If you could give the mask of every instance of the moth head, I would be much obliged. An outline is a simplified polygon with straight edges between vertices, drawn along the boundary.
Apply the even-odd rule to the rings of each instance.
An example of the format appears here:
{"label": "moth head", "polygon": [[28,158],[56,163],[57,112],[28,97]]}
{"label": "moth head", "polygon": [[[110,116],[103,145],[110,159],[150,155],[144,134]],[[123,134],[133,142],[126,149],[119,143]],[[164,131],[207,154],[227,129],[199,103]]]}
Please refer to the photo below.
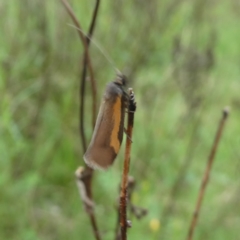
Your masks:
{"label": "moth head", "polygon": [[125,86],[127,81],[127,77],[123,74],[119,72],[118,74],[117,72],[116,80],[115,78],[114,83],[119,84],[117,85]]}

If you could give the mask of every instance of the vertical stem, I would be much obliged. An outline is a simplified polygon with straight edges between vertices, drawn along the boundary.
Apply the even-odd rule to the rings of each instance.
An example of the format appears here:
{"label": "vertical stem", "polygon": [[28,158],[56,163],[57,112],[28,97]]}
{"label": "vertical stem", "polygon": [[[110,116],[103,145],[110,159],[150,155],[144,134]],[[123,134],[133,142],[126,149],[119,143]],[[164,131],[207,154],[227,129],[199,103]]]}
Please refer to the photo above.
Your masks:
{"label": "vertical stem", "polygon": [[[83,68],[81,77],[79,95],[80,93],[80,109],[79,113],[80,125],[80,133],[82,141],[83,149],[85,152],[86,150],[86,140],[84,128],[84,107],[85,91],[85,87],[87,71],[88,62],[87,57],[87,51],[85,50],[83,58]],[[100,2],[100,0],[96,0],[96,4],[94,10],[91,23],[89,28],[88,35],[86,38],[87,47],[89,48],[91,42],[90,40],[92,36],[94,29],[96,21],[98,11]],[[95,105],[93,108],[92,126],[94,127],[96,119],[96,102]]]}
{"label": "vertical stem", "polygon": [[193,213],[192,220],[189,229],[188,233],[187,240],[192,240],[195,229],[197,225],[198,218],[205,192],[206,188],[209,178],[212,166],[219,142],[220,141],[224,125],[229,114],[229,111],[226,107],[223,111],[223,115],[219,124],[219,125],[215,138],[210,154],[208,159],[207,164],[203,177],[196,205],[195,209]]}
{"label": "vertical stem", "polygon": [[131,146],[132,140],[131,142],[133,128],[134,118],[134,113],[136,109],[136,104],[134,101],[134,94],[132,90],[133,89],[129,89],[130,100],[129,101],[128,124],[126,132],[127,137],[126,138],[126,145],[124,161],[124,165],[122,179],[121,187],[120,200],[120,215],[121,235],[121,239],[123,240],[127,240],[127,229],[128,225],[127,220],[127,195],[128,175],[130,162],[130,158]]}
{"label": "vertical stem", "polygon": [[[82,142],[83,151],[86,152],[86,138],[84,128],[84,110],[85,88],[86,76],[87,72],[87,68],[88,68],[90,76],[92,91],[92,125],[94,128],[96,117],[97,95],[97,91],[91,61],[88,50],[90,42],[90,37],[92,36],[96,21],[100,0],[96,0],[96,2],[93,14],[91,23],[89,28],[88,37],[85,37],[82,30],[79,20],[76,17],[73,11],[67,1],[68,0],[61,0],[66,10],[72,19],[75,25],[79,29],[78,33],[84,47],[83,66],[83,71],[81,77],[80,88],[79,92],[80,98],[80,108],[79,115],[80,135]],[[87,166],[85,170],[85,177],[82,178],[82,181],[84,184],[87,196],[92,201],[92,186],[93,170]],[[95,216],[93,209],[86,211],[88,212],[91,224],[94,234],[96,240],[102,240],[99,233]],[[86,209],[90,208],[84,202]]]}
{"label": "vertical stem", "polygon": [[[84,56],[86,56],[86,59],[89,72],[92,90],[92,124],[94,125],[96,117],[97,96],[97,92],[96,85],[94,78],[94,75],[92,66],[91,61],[88,50],[88,45],[87,40],[83,33],[82,28],[79,21],[75,15],[73,11],[67,1],[68,0],[61,0],[66,10],[72,19],[77,29],[79,29],[78,32],[80,38],[84,47],[85,53],[84,51]],[[86,150],[86,140],[84,129],[84,127],[81,124],[83,124],[83,123],[80,124],[80,132],[84,151]],[[81,116],[82,118],[84,109],[83,104],[80,110],[80,118]],[[84,91],[85,87],[85,83],[84,83],[80,86],[84,89],[81,90]],[[81,97],[81,102],[83,99],[83,97]],[[94,11],[94,15],[95,17],[95,13]]]}

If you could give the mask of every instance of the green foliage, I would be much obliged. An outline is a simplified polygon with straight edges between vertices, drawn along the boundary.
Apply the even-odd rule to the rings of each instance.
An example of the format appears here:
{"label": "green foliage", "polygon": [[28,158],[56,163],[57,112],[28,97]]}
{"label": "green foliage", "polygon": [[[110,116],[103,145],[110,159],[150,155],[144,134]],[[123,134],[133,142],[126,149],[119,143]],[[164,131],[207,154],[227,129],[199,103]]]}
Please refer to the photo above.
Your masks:
{"label": "green foliage", "polygon": [[[137,107],[134,130],[130,173],[136,179],[137,185],[133,198],[134,204],[147,208],[149,212],[147,216],[139,221],[130,215],[133,227],[129,231],[129,239],[185,239],[195,204],[202,176],[220,117],[222,108],[226,105],[231,106],[232,112],[226,126],[216,157],[194,239],[236,240],[239,235],[240,184],[239,179],[240,164],[239,160],[240,130],[239,69],[240,54],[239,9],[236,1],[221,1],[217,3],[213,1],[156,1],[102,1],[94,35],[94,39],[103,46],[114,61],[117,67],[129,76],[130,83],[136,94]],[[88,217],[82,205],[74,180],[74,172],[79,165],[83,165],[81,144],[79,134],[79,82],[83,49],[75,29],[69,25],[72,21],[59,1],[25,0],[19,1],[9,0],[0,2],[0,47],[0,170],[0,239],[45,239],[94,239]],[[107,173],[99,172],[95,174],[93,190],[96,206],[96,214],[103,239],[113,239],[113,230],[117,221],[115,208],[121,174],[123,154],[123,148],[114,166]],[[106,84],[114,78],[114,70],[92,42],[91,53],[98,89],[98,101]],[[87,31],[95,1],[80,1],[72,0],[70,2],[83,27]],[[86,133],[89,141],[92,132],[91,125],[91,88],[87,81],[86,112]],[[172,190],[178,178],[179,185],[177,191]]]}

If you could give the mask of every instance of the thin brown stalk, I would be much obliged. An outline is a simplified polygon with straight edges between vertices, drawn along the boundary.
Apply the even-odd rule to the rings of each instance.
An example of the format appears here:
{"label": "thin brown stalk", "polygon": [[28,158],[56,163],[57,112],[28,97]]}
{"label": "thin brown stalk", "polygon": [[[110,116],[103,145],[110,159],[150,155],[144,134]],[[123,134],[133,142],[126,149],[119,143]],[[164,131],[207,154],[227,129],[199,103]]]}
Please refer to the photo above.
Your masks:
{"label": "thin brown stalk", "polygon": [[[86,150],[86,144],[84,126],[84,109],[85,105],[84,101],[85,97],[85,87],[87,71],[88,62],[87,59],[87,55],[88,51],[86,51],[84,52],[83,61],[83,67],[80,84],[80,109],[79,113],[80,123],[80,131],[83,138],[82,143],[83,141],[83,148],[85,152]],[[87,47],[89,48],[91,42],[90,40],[92,36],[94,29],[97,17],[98,10],[99,8],[100,0],[96,0],[96,2],[92,17],[91,23],[89,29],[88,34],[85,38],[87,43]],[[93,129],[94,129],[96,118],[96,105],[94,110],[93,108],[93,112],[92,125]]]}
{"label": "thin brown stalk", "polygon": [[[87,37],[84,36],[80,23],[67,1],[68,0],[61,0],[65,8],[72,19],[78,31],[79,36],[83,44],[84,48],[83,69],[81,77],[80,90],[80,110],[79,114],[80,126],[80,134],[82,142],[83,150],[85,153],[86,149],[86,140],[84,128],[84,111],[85,87],[87,68],[88,67],[89,72],[90,76],[92,91],[92,125],[94,128],[96,117],[97,93],[96,86],[90,57],[89,54],[88,48],[90,44],[90,37],[92,36],[94,28],[99,7],[99,0],[96,1],[96,3],[92,19]],[[86,165],[86,168],[81,170],[80,173],[77,169],[78,174],[76,174],[76,180],[79,191],[87,213],[88,213],[94,234],[96,240],[101,240],[101,238],[98,229],[93,207],[94,205],[92,194],[92,186],[93,170]]]}
{"label": "thin brown stalk", "polygon": [[130,100],[129,102],[128,123],[127,129],[126,132],[127,137],[126,138],[126,145],[124,161],[124,165],[122,179],[120,197],[120,216],[121,234],[121,238],[122,240],[126,240],[127,238],[127,228],[129,227],[129,223],[127,221],[127,197],[128,177],[129,168],[130,162],[130,158],[131,146],[132,140],[131,142],[133,128],[134,120],[134,113],[136,109],[136,104],[134,101],[134,94],[132,90],[133,89],[129,89]]}
{"label": "thin brown stalk", "polygon": [[[86,56],[86,64],[84,60],[83,66],[85,63],[88,67],[90,78],[92,90],[92,124],[94,127],[96,117],[97,103],[97,93],[96,84],[94,79],[94,75],[92,66],[91,61],[88,50],[88,45],[87,40],[83,33],[82,28],[79,21],[68,3],[67,0],[61,0],[66,10],[72,19],[77,29],[79,29],[78,32],[80,38],[83,44],[85,53],[84,52],[84,56]],[[81,121],[80,131],[84,152],[86,149],[86,139],[84,130],[83,121]],[[80,112],[82,112],[82,116],[83,118],[84,108],[84,94],[81,96],[81,100],[82,106]],[[84,85],[82,89],[83,93],[84,93],[85,85]],[[94,18],[97,18],[94,14]]]}
{"label": "thin brown stalk", "polygon": [[[114,239],[116,240],[120,240],[121,239],[120,226],[119,224],[120,220],[120,207],[119,200],[118,198],[117,214],[117,220],[115,230],[115,235]],[[132,184],[133,185],[135,185],[135,180],[132,178],[134,177],[128,176],[128,181],[127,185],[128,189],[128,194],[127,198],[128,197],[127,201],[129,201],[129,198],[131,190],[133,190]],[[119,190],[120,190],[119,193],[121,190],[121,184]]]}
{"label": "thin brown stalk", "polygon": [[197,225],[198,218],[205,192],[207,186],[215,155],[219,142],[221,138],[222,132],[227,118],[229,114],[229,111],[226,107],[223,111],[223,115],[220,121],[219,125],[215,138],[210,154],[208,158],[207,164],[203,177],[197,200],[197,201],[194,212],[193,213],[192,220],[189,229],[188,233],[187,240],[192,240],[195,229]]}
{"label": "thin brown stalk", "polygon": [[[87,68],[88,64],[87,57],[88,49],[87,49],[84,54],[83,61],[83,68],[81,81],[80,98],[80,126],[81,132],[84,132],[84,105],[85,87]],[[82,177],[85,188],[86,192],[86,196],[93,204],[92,197],[92,193],[91,189],[92,183],[93,171],[87,166],[86,171],[85,169],[84,173],[86,176],[83,178]],[[90,26],[86,39],[88,47],[89,48],[91,42],[90,39],[93,33],[97,17],[98,10],[99,8],[100,0],[97,0],[95,6]],[[85,203],[85,207],[89,214],[92,227],[94,231],[95,237],[97,240],[101,240],[97,225],[92,206],[88,206],[90,205],[84,201]],[[94,128],[96,117],[96,105],[94,105],[93,108],[93,113],[92,124],[93,128]],[[95,103],[96,103],[96,98],[94,99]],[[86,149],[85,147],[84,152]],[[94,95],[94,90],[93,93]],[[83,193],[82,196],[84,195]]]}
{"label": "thin brown stalk", "polygon": [[88,33],[87,42],[89,45],[91,41],[90,40],[91,38],[95,27],[96,21],[97,16],[100,3],[100,0],[96,0],[96,3],[93,14],[92,19]]}
{"label": "thin brown stalk", "polygon": [[94,234],[96,240],[101,240],[100,234],[99,233],[97,224],[94,212],[94,203],[93,201],[91,188],[92,184],[93,170],[88,167],[84,169],[84,168],[81,167],[77,169],[75,173],[77,186],[83,203],[84,203],[85,209],[89,216],[91,224]]}

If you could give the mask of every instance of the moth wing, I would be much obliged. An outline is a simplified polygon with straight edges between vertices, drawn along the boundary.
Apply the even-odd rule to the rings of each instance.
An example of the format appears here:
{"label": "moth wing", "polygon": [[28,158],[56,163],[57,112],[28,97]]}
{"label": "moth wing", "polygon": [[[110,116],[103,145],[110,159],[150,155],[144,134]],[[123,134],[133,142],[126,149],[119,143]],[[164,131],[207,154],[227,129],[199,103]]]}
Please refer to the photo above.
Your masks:
{"label": "moth wing", "polygon": [[89,146],[84,156],[84,159],[87,164],[94,169],[105,169],[109,167],[113,162],[117,155],[119,151],[122,140],[123,133],[124,115],[124,109],[122,101],[121,95],[115,95],[108,98],[104,98],[100,108],[95,127],[93,135]]}

